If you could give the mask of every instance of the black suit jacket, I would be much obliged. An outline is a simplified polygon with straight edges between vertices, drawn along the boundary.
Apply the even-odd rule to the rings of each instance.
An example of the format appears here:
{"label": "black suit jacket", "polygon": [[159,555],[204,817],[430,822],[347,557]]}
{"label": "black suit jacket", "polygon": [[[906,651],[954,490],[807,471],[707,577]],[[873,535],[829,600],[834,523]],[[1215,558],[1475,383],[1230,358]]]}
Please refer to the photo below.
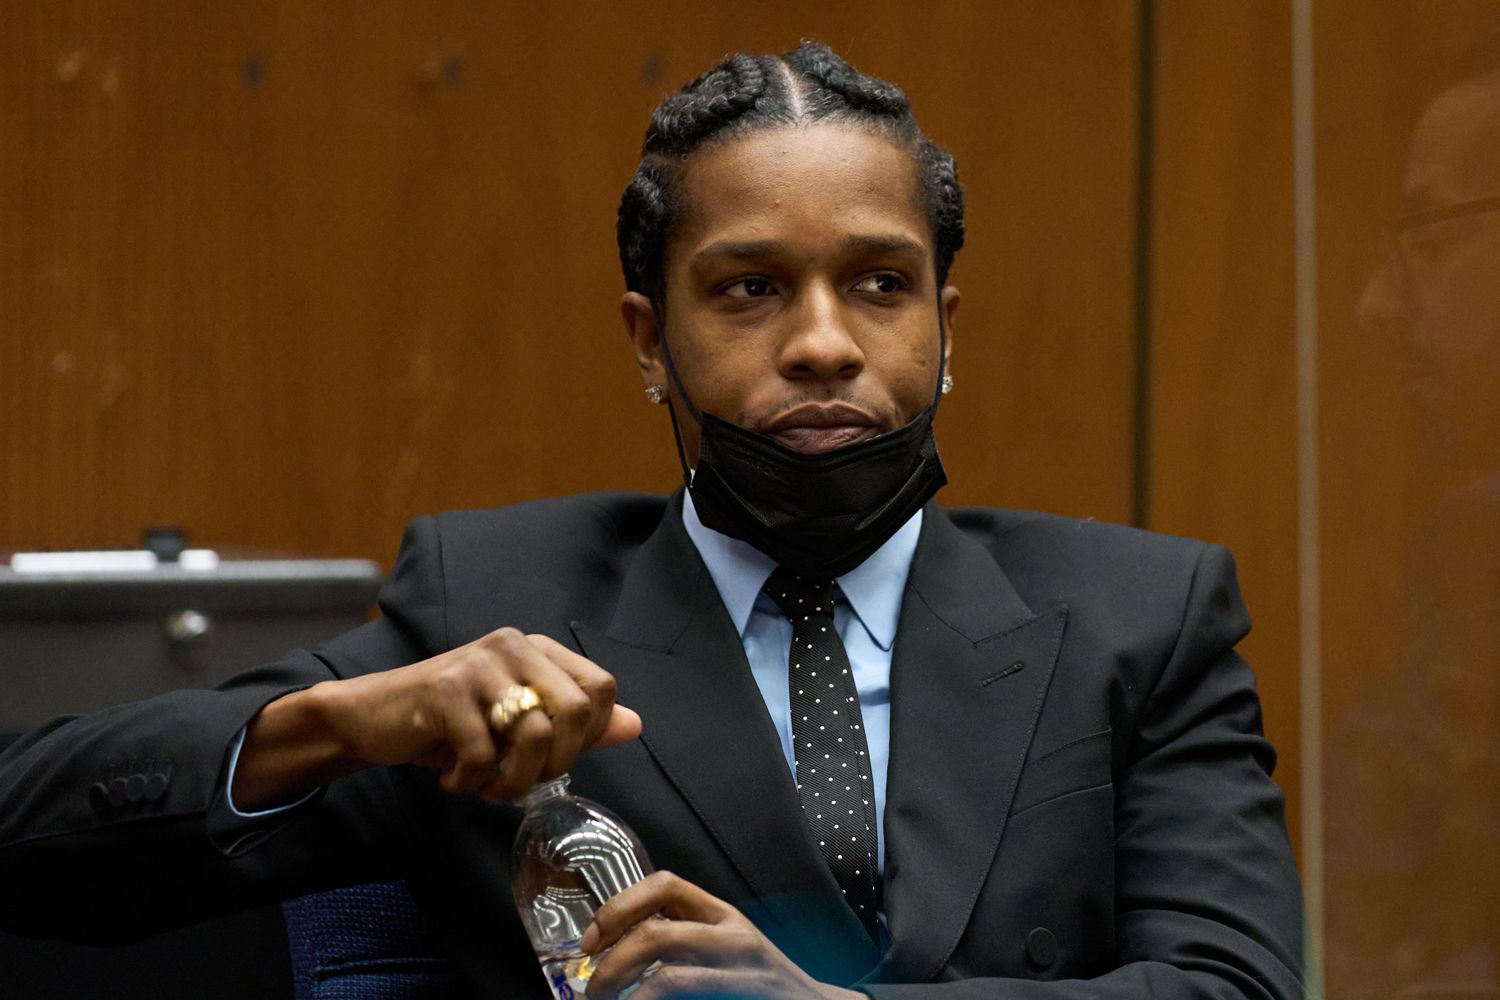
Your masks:
{"label": "black suit jacket", "polygon": [[[1248,628],[1227,552],[1216,546],[1037,513],[928,508],[909,579],[893,654],[885,903],[893,943],[883,957],[870,945],[811,841],[771,722],[718,592],[681,524],[679,498],[601,494],[420,519],[412,524],[381,600],[385,616],[314,651],[300,651],[215,691],[186,691],[43,727],[0,756],[0,923],[14,931],[116,941],[224,910],[335,885],[404,875],[458,961],[488,996],[545,997],[545,987],[509,899],[508,859],[517,810],[443,793],[430,770],[380,767],[340,781],[276,827],[229,844],[210,836],[206,819],[221,792],[226,745],[267,700],[327,678],[392,668],[465,643],[505,624],[557,637],[616,675],[620,700],[643,715],[642,739],[585,754],[573,768],[574,789],[614,808],[640,833],[654,861],[742,908],[781,949],[816,976],[887,998],[1300,996],[1300,895],[1252,676],[1232,647]],[[168,774],[161,795],[111,803],[109,781],[134,774]]]}

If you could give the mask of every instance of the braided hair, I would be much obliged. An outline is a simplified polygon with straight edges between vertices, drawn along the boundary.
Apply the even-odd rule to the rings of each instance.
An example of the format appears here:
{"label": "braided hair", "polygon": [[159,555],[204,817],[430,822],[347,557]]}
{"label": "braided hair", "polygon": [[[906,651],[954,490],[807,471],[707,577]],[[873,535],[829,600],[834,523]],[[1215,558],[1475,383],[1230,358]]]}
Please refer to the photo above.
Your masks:
{"label": "braided hair", "polygon": [[924,206],[933,234],[936,277],[940,287],[964,238],[964,199],[952,155],[928,139],[919,129],[905,94],[899,87],[857,71],[825,45],[806,42],[782,56],[734,54],[663,101],[653,111],[643,144],[642,159],[621,201],[617,223],[617,240],[627,288],[647,295],[661,316],[665,298],[664,266],[668,239],[683,209],[679,180],[686,157],[704,143],[728,141],[750,131],[821,121],[848,123],[878,131],[913,152]]}

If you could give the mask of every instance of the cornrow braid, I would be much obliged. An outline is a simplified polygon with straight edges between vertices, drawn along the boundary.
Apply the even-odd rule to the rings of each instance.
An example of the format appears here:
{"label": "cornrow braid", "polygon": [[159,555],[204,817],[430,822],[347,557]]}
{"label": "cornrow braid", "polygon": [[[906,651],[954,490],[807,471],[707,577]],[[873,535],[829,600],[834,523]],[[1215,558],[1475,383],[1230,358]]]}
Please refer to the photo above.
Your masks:
{"label": "cornrow braid", "polygon": [[889,118],[914,135],[917,130],[907,96],[898,86],[860,73],[826,46],[805,42],[801,47],[784,55],[782,59],[793,72],[817,84],[819,89],[808,96],[825,107],[828,114],[836,113],[839,109],[836,102],[841,101],[849,108]]}
{"label": "cornrow braid", "polygon": [[[754,58],[740,53],[728,57],[718,66],[697,78],[677,93],[666,98],[653,112],[642,150],[644,157],[685,155],[709,136],[719,132],[731,123],[754,108],[766,94],[769,80],[776,75],[773,67],[762,66],[762,61],[775,64],[770,57]],[[774,114],[774,109],[769,107],[762,110]]]}
{"label": "cornrow braid", "polygon": [[894,84],[862,74],[823,44],[806,43],[780,56],[732,55],[661,102],[654,111],[643,143],[642,160],[621,200],[617,222],[617,240],[627,288],[647,295],[661,314],[665,299],[665,254],[671,232],[684,207],[679,192],[684,159],[705,143],[726,141],[753,130],[824,121],[846,122],[877,130],[898,144],[910,148],[919,174],[920,189],[934,240],[936,278],[943,285],[955,255],[964,243],[964,198],[952,156],[921,133],[904,92]]}

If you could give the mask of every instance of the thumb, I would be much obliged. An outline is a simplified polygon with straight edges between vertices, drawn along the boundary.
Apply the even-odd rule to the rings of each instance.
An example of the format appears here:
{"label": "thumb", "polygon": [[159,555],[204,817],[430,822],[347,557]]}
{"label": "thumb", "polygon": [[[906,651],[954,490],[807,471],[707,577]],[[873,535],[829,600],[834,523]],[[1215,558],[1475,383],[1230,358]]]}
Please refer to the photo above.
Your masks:
{"label": "thumb", "polygon": [[632,740],[639,736],[642,730],[642,719],[634,710],[615,703],[602,735],[591,745],[597,747],[607,746]]}

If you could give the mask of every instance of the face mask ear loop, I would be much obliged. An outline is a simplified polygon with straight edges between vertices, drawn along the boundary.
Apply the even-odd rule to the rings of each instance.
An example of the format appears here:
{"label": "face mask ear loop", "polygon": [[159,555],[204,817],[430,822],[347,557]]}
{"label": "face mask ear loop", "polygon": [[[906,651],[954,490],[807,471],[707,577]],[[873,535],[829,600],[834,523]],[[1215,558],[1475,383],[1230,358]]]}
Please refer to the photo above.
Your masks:
{"label": "face mask ear loop", "polygon": [[676,393],[683,403],[694,420],[701,426],[702,422],[702,415],[689,397],[674,365],[665,337],[663,335],[661,342],[664,362],[669,377],[676,389]]}
{"label": "face mask ear loop", "polygon": [[946,365],[946,326],[942,306],[942,292],[939,288],[937,295],[937,311],[940,337],[939,342],[940,347],[937,385],[934,392],[930,409],[934,419],[942,396],[942,382],[943,372]]}
{"label": "face mask ear loop", "polygon": [[[659,338],[662,349],[664,363],[669,377],[676,390],[676,394],[681,400],[693,418],[701,427],[702,421],[701,414],[691,401],[673,363],[665,334],[665,322],[664,309],[659,305],[653,303],[659,326]],[[679,424],[675,405],[670,398],[667,405],[685,485],[691,488],[692,478],[692,468],[688,463]]]}
{"label": "face mask ear loop", "polygon": [[691,488],[692,480],[692,471],[687,461],[685,451],[674,405],[668,400],[668,409],[678,456],[683,473],[684,485]]}

